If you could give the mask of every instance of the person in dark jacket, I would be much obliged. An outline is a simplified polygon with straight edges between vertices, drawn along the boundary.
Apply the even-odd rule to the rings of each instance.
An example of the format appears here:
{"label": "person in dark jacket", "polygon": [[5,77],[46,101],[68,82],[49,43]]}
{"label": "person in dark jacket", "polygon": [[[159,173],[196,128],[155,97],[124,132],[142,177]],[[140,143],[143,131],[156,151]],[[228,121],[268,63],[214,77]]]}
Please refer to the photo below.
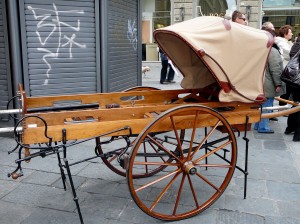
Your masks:
{"label": "person in dark jacket", "polygon": [[[293,134],[293,141],[299,142],[300,140],[300,112],[298,112],[289,115],[287,121],[287,127],[284,133],[288,135],[291,134]],[[291,86],[287,84],[287,87],[292,95],[293,101],[298,102],[300,102],[300,88],[294,87]],[[300,33],[299,33],[297,38],[291,49],[290,54],[290,56],[291,58],[295,56],[300,49]],[[300,58],[298,59],[299,61],[300,59]]]}
{"label": "person in dark jacket", "polygon": [[292,47],[289,54],[291,59],[300,49],[300,33],[299,33],[297,38]]}
{"label": "person in dark jacket", "polygon": [[[284,133],[288,135],[291,134],[293,134],[293,141],[298,142],[300,141],[300,112],[297,112],[292,114],[291,113],[288,117],[287,122],[287,127]],[[291,91],[294,103],[295,102],[300,102],[300,88],[289,86],[289,88]]]}

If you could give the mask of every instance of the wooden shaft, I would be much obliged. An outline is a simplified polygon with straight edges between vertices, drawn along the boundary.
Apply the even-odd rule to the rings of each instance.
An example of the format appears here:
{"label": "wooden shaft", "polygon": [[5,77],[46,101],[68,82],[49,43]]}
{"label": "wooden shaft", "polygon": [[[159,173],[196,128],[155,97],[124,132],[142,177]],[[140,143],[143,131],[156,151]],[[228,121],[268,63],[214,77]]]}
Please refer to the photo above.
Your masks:
{"label": "wooden shaft", "polygon": [[282,111],[270,113],[265,113],[261,115],[262,120],[264,118],[270,118],[283,116],[298,112],[300,111],[300,106],[298,106]]}
{"label": "wooden shaft", "polygon": [[283,99],[279,97],[275,97],[276,100],[282,102],[290,104],[294,106],[299,106],[299,103],[293,102],[295,101],[291,101],[284,99]]}

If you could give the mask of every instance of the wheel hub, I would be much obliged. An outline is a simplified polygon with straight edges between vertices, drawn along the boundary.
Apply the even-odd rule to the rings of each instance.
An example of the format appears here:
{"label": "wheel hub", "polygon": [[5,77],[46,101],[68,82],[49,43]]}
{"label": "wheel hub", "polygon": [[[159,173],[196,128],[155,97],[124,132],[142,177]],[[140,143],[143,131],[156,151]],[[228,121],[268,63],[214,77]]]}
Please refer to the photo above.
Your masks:
{"label": "wheel hub", "polygon": [[187,161],[189,162],[185,162],[183,166],[183,168],[184,172],[188,174],[193,175],[197,173],[197,169],[191,161]]}

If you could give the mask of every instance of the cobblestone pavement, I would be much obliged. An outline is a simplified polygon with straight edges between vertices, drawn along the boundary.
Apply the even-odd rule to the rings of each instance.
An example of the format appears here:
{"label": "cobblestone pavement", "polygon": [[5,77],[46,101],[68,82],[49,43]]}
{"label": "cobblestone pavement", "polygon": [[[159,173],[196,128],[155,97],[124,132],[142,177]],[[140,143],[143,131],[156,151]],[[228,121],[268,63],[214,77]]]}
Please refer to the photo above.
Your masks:
{"label": "cobblestone pavement", "polygon": [[[249,175],[247,193],[247,199],[243,199],[243,174],[239,170],[235,171],[234,176],[224,194],[209,208],[200,214],[192,218],[180,221],[168,222],[173,223],[197,224],[201,223],[210,224],[241,224],[245,223],[254,224],[300,224],[300,148],[298,143],[292,141],[292,136],[283,134],[286,124],[286,117],[280,117],[277,122],[271,122],[271,126],[275,130],[275,134],[260,134],[255,131],[248,132],[249,144]],[[64,191],[56,157],[50,156],[45,158],[37,157],[28,163],[24,163],[24,176],[16,180],[7,177],[7,173],[13,171],[16,166],[14,162],[17,156],[16,152],[8,156],[8,152],[16,145],[14,139],[9,136],[2,136],[0,142],[0,224],[39,224],[43,223],[60,224],[71,224],[80,223],[69,184],[67,184],[67,191]],[[76,190],[85,224],[110,224],[119,223],[123,224],[130,223],[140,224],[151,223],[166,223],[147,215],[138,208],[132,199],[128,189],[126,178],[113,173],[100,159],[94,159],[71,167]],[[180,76],[175,76],[176,84],[159,85],[160,63],[145,63],[152,69],[143,78],[143,85],[156,87],[162,89],[180,88]],[[93,155],[95,144],[93,140],[73,147],[67,150],[69,162],[73,162]],[[245,154],[245,143],[241,136],[238,140],[238,165],[243,167]]]}

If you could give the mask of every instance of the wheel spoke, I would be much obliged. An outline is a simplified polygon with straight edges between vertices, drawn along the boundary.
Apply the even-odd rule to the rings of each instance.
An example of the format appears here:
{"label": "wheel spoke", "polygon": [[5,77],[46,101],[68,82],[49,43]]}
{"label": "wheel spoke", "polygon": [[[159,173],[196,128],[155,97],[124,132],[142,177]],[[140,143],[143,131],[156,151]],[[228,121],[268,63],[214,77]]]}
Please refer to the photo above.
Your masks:
{"label": "wheel spoke", "polygon": [[113,157],[108,160],[110,163],[114,161],[117,157],[119,155],[115,154]]}
{"label": "wheel spoke", "polygon": [[[212,134],[220,123],[221,123],[220,119],[209,132],[205,137],[196,148],[193,152],[190,159],[192,159],[197,152],[207,140]],[[191,151],[193,147],[191,147],[190,150]]]}
{"label": "wheel spoke", "polygon": [[172,184],[176,179],[179,175],[181,173],[176,173],[176,174],[167,185],[162,191],[160,194],[151,206],[150,209],[151,212],[155,207],[157,204],[161,199],[166,192],[170,187]]}
{"label": "wheel spoke", "polygon": [[190,188],[192,192],[196,207],[199,208],[200,207],[198,202],[196,194],[194,189],[193,184],[191,180],[190,175],[188,175],[188,177]]}
{"label": "wheel spoke", "polygon": [[190,145],[187,158],[189,161],[191,158],[191,154],[193,146],[194,138],[195,138],[196,128],[196,123],[198,116],[199,112],[197,111],[194,121],[193,129],[190,141]]}
{"label": "wheel spoke", "polygon": [[225,168],[231,168],[232,166],[233,165],[223,164],[195,164],[195,166],[200,167],[210,167]]}
{"label": "wheel spoke", "polygon": [[193,161],[194,163],[195,164],[200,161],[206,158],[212,154],[223,148],[229,144],[233,143],[232,142],[232,140],[231,140],[227,142],[218,147],[213,150],[212,150],[203,156]]}
{"label": "wheel spoke", "polygon": [[178,166],[178,164],[176,163],[160,162],[150,162],[147,161],[143,162],[134,162],[134,165],[143,165],[147,166],[148,165],[163,166]]}
{"label": "wheel spoke", "polygon": [[220,192],[222,191],[211,182],[206,178],[198,172],[195,174],[202,179],[208,184],[212,187],[219,192]]}
{"label": "wheel spoke", "polygon": [[149,135],[147,135],[148,138],[152,140],[152,142],[165,152],[175,159],[179,162],[181,161],[179,158],[170,151],[164,147],[161,143],[158,142]]}
{"label": "wheel spoke", "polygon": [[172,172],[170,172],[170,173],[159,178],[154,181],[150,182],[147,184],[142,186],[142,187],[135,189],[135,192],[137,192],[146,188],[163,180],[173,175],[181,172],[181,169],[180,168]]}
{"label": "wheel spoke", "polygon": [[184,183],[186,175],[186,173],[183,173],[182,179],[180,185],[178,192],[177,198],[176,199],[176,203],[175,203],[173,211],[173,215],[176,215],[176,213],[180,199],[182,191],[182,190]]}
{"label": "wheel spoke", "polygon": [[[144,153],[147,153],[145,144],[147,143],[143,142],[143,147]],[[148,165],[145,165],[145,169],[146,171],[144,172],[148,173]],[[147,162],[147,158],[145,155],[144,160],[144,162]]]}
{"label": "wheel spoke", "polygon": [[176,138],[178,145],[177,145],[180,152],[181,157],[183,157],[183,151],[179,135],[178,134],[176,126],[172,115],[171,117],[170,117],[173,128]]}
{"label": "wheel spoke", "polygon": [[[152,142],[148,141],[149,144],[156,153],[160,153],[158,151],[154,146]],[[160,157],[162,161],[165,162],[165,159],[163,157],[159,156],[159,159]]]}

